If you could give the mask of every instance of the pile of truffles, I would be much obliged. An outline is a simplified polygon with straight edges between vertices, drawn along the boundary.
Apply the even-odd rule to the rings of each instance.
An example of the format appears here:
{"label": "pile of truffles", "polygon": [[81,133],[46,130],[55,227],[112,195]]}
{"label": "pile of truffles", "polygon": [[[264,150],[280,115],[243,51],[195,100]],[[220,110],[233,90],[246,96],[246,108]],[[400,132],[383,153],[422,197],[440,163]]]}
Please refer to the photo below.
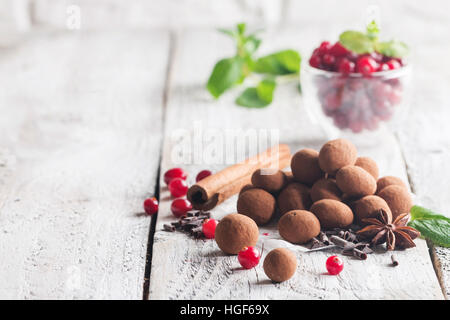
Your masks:
{"label": "pile of truffles", "polygon": [[[412,200],[407,186],[401,179],[391,176],[379,177],[378,167],[374,160],[367,157],[358,157],[356,147],[349,141],[342,138],[325,143],[319,152],[311,149],[303,149],[294,154],[291,161],[291,172],[278,171],[268,175],[260,170],[255,171],[250,179],[252,183],[243,187],[239,194],[237,205],[237,213],[230,214],[221,220],[215,231],[215,238],[220,249],[229,254],[238,254],[242,248],[256,245],[259,234],[258,226],[266,224],[279,215],[278,230],[282,238],[294,244],[305,244],[311,241],[327,230],[348,229],[352,223],[364,227],[364,219],[376,216],[382,208],[393,220],[399,215],[409,212],[412,206]],[[284,281],[292,277],[297,267],[295,255],[287,249],[279,248],[273,250],[266,255],[263,267],[267,276],[275,282]]]}
{"label": "pile of truffles", "polygon": [[290,243],[304,244],[310,241],[319,234],[321,230],[331,230],[337,228],[346,228],[353,224],[364,226],[363,219],[373,217],[383,208],[393,220],[402,213],[409,212],[412,206],[412,199],[407,186],[401,179],[391,176],[379,178],[379,170],[375,161],[367,157],[358,157],[356,148],[350,141],[343,139],[338,139],[327,142],[323,145],[319,152],[311,149],[303,149],[294,154],[291,161],[291,172],[279,171],[270,175],[265,175],[259,170],[254,172],[251,180],[252,184],[246,186],[241,190],[237,203],[237,212],[250,218],[258,225],[263,225],[267,223],[278,214],[281,216],[278,223],[278,229],[281,236]]}

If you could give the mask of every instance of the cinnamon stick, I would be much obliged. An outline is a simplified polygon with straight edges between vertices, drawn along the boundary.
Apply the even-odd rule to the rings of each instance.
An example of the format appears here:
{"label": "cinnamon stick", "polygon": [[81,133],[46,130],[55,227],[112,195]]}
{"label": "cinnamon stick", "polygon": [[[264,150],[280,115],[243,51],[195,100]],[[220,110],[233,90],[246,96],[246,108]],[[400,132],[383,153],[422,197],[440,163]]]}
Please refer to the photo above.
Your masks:
{"label": "cinnamon stick", "polygon": [[187,194],[187,198],[192,204],[194,209],[201,210],[210,210],[231,196],[239,192],[241,188],[247,184],[251,183],[251,175],[258,169],[268,168],[282,169],[289,165],[291,160],[290,147],[284,144],[279,144],[253,157],[249,158],[242,162],[226,168],[201,180],[196,184],[190,187]]}

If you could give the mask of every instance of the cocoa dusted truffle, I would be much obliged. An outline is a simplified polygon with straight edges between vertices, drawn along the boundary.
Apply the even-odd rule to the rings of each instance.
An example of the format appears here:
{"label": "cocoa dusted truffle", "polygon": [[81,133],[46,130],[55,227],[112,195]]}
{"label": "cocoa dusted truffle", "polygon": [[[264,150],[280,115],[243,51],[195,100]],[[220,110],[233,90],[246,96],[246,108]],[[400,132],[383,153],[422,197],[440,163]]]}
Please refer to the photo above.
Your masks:
{"label": "cocoa dusted truffle", "polygon": [[282,171],[278,170],[270,174],[263,169],[258,169],[252,174],[251,181],[254,186],[258,188],[264,189],[266,191],[271,193],[275,193],[281,190],[284,186],[286,182],[286,176]]}
{"label": "cocoa dusted truffle", "polygon": [[294,178],[292,172],[290,171],[286,171],[288,172],[283,171],[283,172],[285,175],[286,180],[286,184],[284,185],[287,185],[293,182],[294,182]]}
{"label": "cocoa dusted truffle", "polygon": [[404,187],[407,191],[408,189],[407,185],[403,182],[403,180],[397,177],[393,176],[386,176],[379,179],[378,178],[377,185],[377,190],[376,192],[377,194],[386,187],[392,185],[396,185]]}
{"label": "cocoa dusted truffle", "polygon": [[373,217],[378,214],[379,210],[381,209],[385,210],[388,215],[392,218],[392,214],[390,209],[388,205],[385,200],[378,196],[374,195],[369,195],[351,203],[351,207],[355,215],[356,222],[360,225],[367,225],[361,220]]}
{"label": "cocoa dusted truffle", "polygon": [[311,204],[309,193],[309,188],[302,184],[294,182],[290,184],[280,192],[277,199],[277,203],[281,214],[285,213],[292,210],[308,210]]}
{"label": "cocoa dusted truffle", "polygon": [[308,211],[304,210],[293,210],[288,212],[282,216],[278,223],[278,229],[279,233],[283,238],[291,243],[302,244],[306,243],[319,234],[320,230],[320,223],[316,216],[312,213]]}
{"label": "cocoa dusted truffle", "polygon": [[362,168],[368,172],[373,176],[375,180],[378,179],[379,175],[379,170],[378,166],[374,160],[368,157],[358,157],[354,165]]}
{"label": "cocoa dusted truffle", "polygon": [[350,141],[343,139],[336,139],[328,142],[323,145],[319,153],[319,164],[321,169],[329,174],[333,175],[341,168],[348,165],[354,165],[357,158],[357,152],[356,148]]}
{"label": "cocoa dusted truffle", "polygon": [[261,225],[267,223],[272,217],[276,209],[276,201],[273,195],[266,191],[262,189],[256,188],[252,188],[241,193],[238,199],[237,204],[237,212],[247,216],[254,220],[256,224]]}
{"label": "cocoa dusted truffle", "polygon": [[311,212],[314,213],[320,222],[320,224],[323,229],[344,228],[350,225],[353,221],[353,214],[351,209],[345,204],[339,201],[330,199],[324,199],[314,203],[311,207]]}
{"label": "cocoa dusted truffle", "polygon": [[239,192],[239,196],[244,192],[250,189],[252,189],[256,187],[251,184],[247,184],[243,186]]}
{"label": "cocoa dusted truffle", "polygon": [[303,149],[294,154],[291,160],[291,169],[294,177],[297,182],[303,183],[307,185],[311,185],[319,179],[323,177],[324,173],[321,169],[319,165],[319,154],[316,150],[310,149]]}
{"label": "cocoa dusted truffle", "polygon": [[340,190],[344,193],[351,197],[361,197],[367,195],[371,195],[375,193],[377,186],[376,181],[370,173],[363,169],[357,166],[350,165],[342,168],[337,172],[336,177],[336,182]]}
{"label": "cocoa dusted truffle", "polygon": [[291,251],[285,248],[278,248],[273,250],[268,253],[264,260],[263,266],[265,274],[274,282],[282,282],[287,280],[291,278],[294,274],[297,268],[297,260],[295,254]]}
{"label": "cocoa dusted truffle", "polygon": [[244,215],[236,213],[228,215],[221,219],[215,230],[215,240],[220,249],[226,253],[231,254],[237,254],[242,248],[256,245],[259,234],[258,228],[255,222],[250,218]]}
{"label": "cocoa dusted truffle", "polygon": [[409,213],[411,208],[413,204],[411,196],[408,190],[402,186],[396,185],[391,185],[382,189],[378,195],[386,201],[388,205],[391,210],[393,219],[397,218],[400,214],[405,213]]}
{"label": "cocoa dusted truffle", "polygon": [[324,179],[324,178],[317,181],[314,184],[311,189],[310,194],[313,203],[320,200],[324,199],[328,199],[341,200],[342,194],[341,190],[338,187],[334,179]]}

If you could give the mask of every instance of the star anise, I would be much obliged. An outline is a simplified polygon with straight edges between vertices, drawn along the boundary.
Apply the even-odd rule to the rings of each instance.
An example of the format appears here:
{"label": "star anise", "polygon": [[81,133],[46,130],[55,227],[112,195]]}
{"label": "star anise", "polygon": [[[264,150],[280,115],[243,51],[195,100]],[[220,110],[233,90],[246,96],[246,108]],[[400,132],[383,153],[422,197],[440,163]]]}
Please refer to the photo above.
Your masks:
{"label": "star anise", "polygon": [[395,250],[396,248],[405,249],[415,247],[414,239],[420,236],[420,232],[413,228],[406,225],[409,218],[409,213],[405,213],[398,216],[393,222],[391,217],[385,210],[380,209],[376,217],[361,220],[369,225],[357,232],[357,235],[365,239],[371,240],[371,245],[375,246],[376,245],[386,243],[387,250]]}

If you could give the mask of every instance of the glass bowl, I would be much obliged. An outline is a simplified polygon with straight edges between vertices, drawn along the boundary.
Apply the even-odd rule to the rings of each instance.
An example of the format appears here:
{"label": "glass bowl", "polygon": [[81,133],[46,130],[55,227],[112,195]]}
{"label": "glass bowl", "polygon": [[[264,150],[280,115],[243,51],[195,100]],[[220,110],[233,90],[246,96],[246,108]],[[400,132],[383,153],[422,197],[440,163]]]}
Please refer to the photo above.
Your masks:
{"label": "glass bowl", "polygon": [[382,131],[393,130],[399,125],[409,106],[411,67],[407,66],[392,70],[372,73],[370,77],[354,73],[346,75],[336,72],[321,70],[308,65],[304,69],[301,76],[303,96],[306,109],[314,121],[322,126],[329,138],[373,136]]}

